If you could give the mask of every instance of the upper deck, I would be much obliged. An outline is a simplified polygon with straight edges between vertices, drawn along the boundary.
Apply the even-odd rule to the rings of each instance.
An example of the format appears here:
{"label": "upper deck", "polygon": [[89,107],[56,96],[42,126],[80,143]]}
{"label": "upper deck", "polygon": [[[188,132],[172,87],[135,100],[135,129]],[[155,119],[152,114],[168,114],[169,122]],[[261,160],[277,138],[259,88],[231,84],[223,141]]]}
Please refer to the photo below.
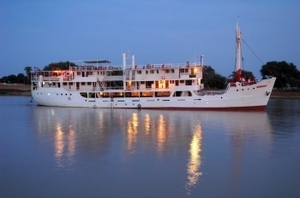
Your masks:
{"label": "upper deck", "polygon": [[69,70],[61,70],[41,71],[37,71],[33,73],[32,78],[33,81],[37,81],[39,76],[43,76],[42,77],[44,81],[60,81],[60,79],[63,81],[73,81],[75,78],[80,81],[82,80],[95,82],[96,81],[102,81],[105,77],[107,81],[112,80],[120,80],[125,79],[123,80],[140,81],[154,80],[179,79],[202,78],[202,65],[199,63],[193,63],[165,64],[151,64],[130,66],[111,66],[109,61],[105,60],[105,62],[97,61],[82,61],[82,65],[77,64],[73,66],[69,66]]}

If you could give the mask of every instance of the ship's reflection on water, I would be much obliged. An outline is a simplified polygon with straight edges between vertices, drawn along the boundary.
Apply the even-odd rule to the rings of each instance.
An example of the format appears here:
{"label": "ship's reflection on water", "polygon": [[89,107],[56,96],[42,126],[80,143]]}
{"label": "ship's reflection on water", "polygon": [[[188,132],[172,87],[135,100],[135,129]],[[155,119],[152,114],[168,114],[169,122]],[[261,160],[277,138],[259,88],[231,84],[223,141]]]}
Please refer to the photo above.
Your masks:
{"label": "ship's reflection on water", "polygon": [[182,164],[186,167],[184,171],[179,168],[176,174],[185,175],[185,181],[182,181],[182,188],[185,189],[186,195],[190,195],[199,182],[203,172],[203,153],[210,154],[203,146],[205,132],[212,133],[221,133],[222,136],[227,135],[232,138],[234,147],[233,155],[239,151],[241,143],[245,138],[239,136],[246,136],[253,137],[253,134],[269,139],[270,127],[267,114],[264,112],[257,113],[227,112],[190,112],[168,111],[121,110],[113,110],[107,109],[103,110],[95,109],[58,108],[36,107],[34,114],[37,121],[38,135],[41,139],[47,137],[53,141],[53,149],[55,165],[57,169],[71,168],[78,161],[82,159],[85,155],[95,157],[110,155],[125,157],[129,156],[144,155],[150,155],[154,151],[157,159],[161,159],[179,156],[178,167]]}

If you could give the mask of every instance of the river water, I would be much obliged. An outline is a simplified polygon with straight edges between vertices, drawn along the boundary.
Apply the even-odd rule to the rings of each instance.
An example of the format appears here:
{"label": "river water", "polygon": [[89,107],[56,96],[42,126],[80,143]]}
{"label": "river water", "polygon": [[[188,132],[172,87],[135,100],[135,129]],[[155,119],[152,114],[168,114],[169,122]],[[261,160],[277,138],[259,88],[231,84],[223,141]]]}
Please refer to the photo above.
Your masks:
{"label": "river water", "polygon": [[29,102],[30,97],[20,97],[0,96],[0,197],[300,197],[300,100],[276,99],[271,99],[266,112],[226,112],[192,111],[134,110],[41,107]]}

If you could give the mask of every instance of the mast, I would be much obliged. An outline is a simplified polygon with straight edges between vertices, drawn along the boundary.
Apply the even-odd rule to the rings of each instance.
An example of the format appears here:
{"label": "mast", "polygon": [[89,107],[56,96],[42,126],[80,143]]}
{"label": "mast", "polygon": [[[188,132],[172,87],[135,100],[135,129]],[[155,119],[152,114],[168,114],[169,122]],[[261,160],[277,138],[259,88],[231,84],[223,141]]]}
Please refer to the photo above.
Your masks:
{"label": "mast", "polygon": [[126,78],[127,74],[126,67],[126,54],[124,53],[122,54],[123,64],[123,89],[125,92],[126,88]]}
{"label": "mast", "polygon": [[203,68],[204,65],[204,55],[201,55],[200,58],[200,63]]}
{"label": "mast", "polygon": [[239,81],[241,80],[241,74],[242,68],[241,63],[242,59],[241,48],[241,44],[242,36],[239,25],[238,24],[237,22],[236,27],[236,55],[235,66],[236,78],[237,76],[236,80]]}

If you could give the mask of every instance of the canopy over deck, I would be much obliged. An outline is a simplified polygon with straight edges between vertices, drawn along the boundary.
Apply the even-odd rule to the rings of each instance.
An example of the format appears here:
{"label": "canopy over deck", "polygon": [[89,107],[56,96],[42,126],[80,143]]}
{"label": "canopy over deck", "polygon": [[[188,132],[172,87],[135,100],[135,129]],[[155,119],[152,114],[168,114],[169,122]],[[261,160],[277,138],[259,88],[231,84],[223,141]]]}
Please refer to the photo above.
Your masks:
{"label": "canopy over deck", "polygon": [[106,60],[87,60],[82,62],[85,62],[83,63],[93,64],[98,63],[96,64],[101,63],[112,63],[110,61]]}

